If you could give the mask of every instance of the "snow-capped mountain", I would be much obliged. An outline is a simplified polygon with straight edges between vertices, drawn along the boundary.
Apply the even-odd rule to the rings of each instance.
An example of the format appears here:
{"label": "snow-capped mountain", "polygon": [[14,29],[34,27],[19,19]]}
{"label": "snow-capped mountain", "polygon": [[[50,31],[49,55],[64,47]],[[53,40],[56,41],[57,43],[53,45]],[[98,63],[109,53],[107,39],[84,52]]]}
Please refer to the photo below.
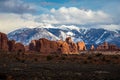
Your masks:
{"label": "snow-capped mountain", "polygon": [[23,44],[28,45],[31,41],[31,40],[43,38],[46,38],[50,40],[65,40],[65,38],[69,36],[72,37],[72,38],[74,42],[83,41],[85,42],[87,46],[89,46],[93,44],[96,45],[100,44],[106,41],[110,43],[116,44],[116,45],[120,46],[120,30],[112,31],[107,30],[103,29],[97,29],[93,28],[89,29],[85,28],[77,27],[73,25],[69,26],[64,25],[55,27],[56,26],[49,25],[45,26],[45,24],[43,27],[39,26],[35,28],[24,28],[16,30],[8,34],[8,37],[9,39],[13,39],[17,41],[18,42],[22,42]]}

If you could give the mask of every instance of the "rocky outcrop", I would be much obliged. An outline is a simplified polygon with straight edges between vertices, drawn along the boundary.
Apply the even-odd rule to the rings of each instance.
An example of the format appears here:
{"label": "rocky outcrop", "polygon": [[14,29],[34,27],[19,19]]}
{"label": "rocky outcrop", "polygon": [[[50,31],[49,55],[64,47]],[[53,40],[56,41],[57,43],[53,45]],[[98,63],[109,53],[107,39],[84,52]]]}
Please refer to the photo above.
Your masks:
{"label": "rocky outcrop", "polygon": [[[60,40],[58,41],[51,41],[44,38],[38,39],[40,40],[35,40],[31,41],[30,45],[29,43],[29,48],[32,52],[34,50],[35,51],[46,54],[56,53],[61,54],[78,54],[78,48],[77,44],[72,41],[71,37],[68,37],[68,39],[67,37],[65,41]],[[85,45],[84,46],[83,45],[84,49],[81,50],[85,50],[86,46],[85,48]],[[79,47],[81,47],[80,45]]]}
{"label": "rocky outcrop", "polygon": [[58,43],[58,53],[61,54],[70,54],[70,51],[68,43],[64,41],[60,41],[56,42]]}
{"label": "rocky outcrop", "polygon": [[36,41],[38,40],[32,40],[30,44],[29,45],[29,49],[33,51],[36,51]]}
{"label": "rocky outcrop", "polygon": [[86,47],[84,42],[77,42],[78,51],[81,51],[86,50]]}
{"label": "rocky outcrop", "polygon": [[3,51],[8,51],[8,43],[7,45],[8,40],[7,35],[3,33],[0,32],[0,50]]}
{"label": "rocky outcrop", "polygon": [[9,40],[8,43],[8,48],[10,52],[12,52],[15,44],[15,41],[13,40]]}
{"label": "rocky outcrop", "polygon": [[19,43],[15,43],[13,49],[13,51],[17,52],[21,52],[24,53],[25,52],[25,48],[23,44]]}
{"label": "rocky outcrop", "polygon": [[112,44],[107,44],[109,43],[105,42],[104,43],[98,46],[96,50],[108,51],[112,51],[119,50],[119,49],[116,45]]}
{"label": "rocky outcrop", "polygon": [[75,54],[79,52],[78,51],[77,44],[72,41],[71,37],[67,37],[65,41],[68,43],[70,52],[71,54]]}
{"label": "rocky outcrop", "polygon": [[13,52],[11,51],[20,52],[25,52],[25,48],[23,44],[19,43],[17,43],[13,40],[8,40],[7,35],[3,33],[0,32],[0,51],[6,51]]}
{"label": "rocky outcrop", "polygon": [[48,40],[44,38],[41,39],[38,39],[40,40],[36,41],[36,50],[42,53],[46,53],[44,54],[51,53],[56,53],[58,47],[57,42]]}

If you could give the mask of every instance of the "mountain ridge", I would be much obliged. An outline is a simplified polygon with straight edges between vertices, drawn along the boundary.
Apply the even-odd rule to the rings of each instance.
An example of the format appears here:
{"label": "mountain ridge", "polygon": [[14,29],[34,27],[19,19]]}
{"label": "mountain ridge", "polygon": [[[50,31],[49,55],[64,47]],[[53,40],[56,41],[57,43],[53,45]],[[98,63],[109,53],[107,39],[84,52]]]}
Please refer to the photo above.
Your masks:
{"label": "mountain ridge", "polygon": [[50,25],[47,27],[47,24],[45,28],[43,25],[43,27],[27,28],[18,29],[9,33],[8,36],[8,37],[10,40],[13,39],[24,44],[24,45],[28,45],[31,41],[31,40],[43,38],[47,38],[47,39],[56,41],[57,40],[65,40],[66,37],[70,37],[72,38],[74,42],[83,41],[84,41],[87,46],[93,45],[92,44],[96,46],[106,41],[107,42],[114,44],[116,44],[118,47],[120,44],[120,30],[112,31],[100,28],[99,29],[93,28],[75,27],[77,26],[71,25],[73,26],[68,26],[64,25],[57,27]]}

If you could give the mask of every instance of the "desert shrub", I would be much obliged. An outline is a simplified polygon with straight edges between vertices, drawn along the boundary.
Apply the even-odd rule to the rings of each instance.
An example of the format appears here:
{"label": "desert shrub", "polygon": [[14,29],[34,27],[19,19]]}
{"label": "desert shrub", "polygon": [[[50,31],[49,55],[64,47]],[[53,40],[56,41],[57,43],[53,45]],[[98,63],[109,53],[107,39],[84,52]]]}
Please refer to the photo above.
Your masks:
{"label": "desert shrub", "polygon": [[19,62],[24,63],[25,61],[25,59],[22,59],[18,57],[16,57],[16,60]]}
{"label": "desert shrub", "polygon": [[67,58],[65,56],[61,56],[61,60],[65,60]]}
{"label": "desert shrub", "polygon": [[37,62],[39,60],[36,58],[33,60]]}
{"label": "desert shrub", "polygon": [[55,57],[59,57],[59,55],[57,54],[55,54]]}
{"label": "desert shrub", "polygon": [[83,64],[87,64],[88,63],[86,59],[85,61],[84,59]]}
{"label": "desert shrub", "polygon": [[102,53],[96,53],[96,55],[94,56],[98,57],[102,56]]}
{"label": "desert shrub", "polygon": [[106,60],[105,56],[104,56],[100,58],[103,62],[104,61]]}
{"label": "desert shrub", "polygon": [[68,54],[62,54],[62,56],[68,56]]}
{"label": "desert shrub", "polygon": [[92,56],[90,55],[86,58],[89,60],[93,59],[92,58]]}
{"label": "desert shrub", "polygon": [[115,55],[116,56],[112,56],[113,59],[119,59],[119,57]]}
{"label": "desert shrub", "polygon": [[53,56],[52,55],[48,55],[46,58],[48,62],[49,61],[53,59]]}

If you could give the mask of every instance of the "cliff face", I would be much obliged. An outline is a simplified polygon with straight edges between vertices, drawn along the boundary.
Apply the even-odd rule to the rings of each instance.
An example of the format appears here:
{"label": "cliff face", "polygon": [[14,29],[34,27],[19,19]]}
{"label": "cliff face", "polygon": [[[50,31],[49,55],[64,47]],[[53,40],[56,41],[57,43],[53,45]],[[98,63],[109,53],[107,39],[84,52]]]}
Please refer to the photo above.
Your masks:
{"label": "cliff face", "polygon": [[17,43],[13,40],[8,40],[7,35],[3,33],[0,32],[0,51],[6,51],[13,52],[11,51],[20,52],[25,52],[25,48],[23,44],[19,43]]}

